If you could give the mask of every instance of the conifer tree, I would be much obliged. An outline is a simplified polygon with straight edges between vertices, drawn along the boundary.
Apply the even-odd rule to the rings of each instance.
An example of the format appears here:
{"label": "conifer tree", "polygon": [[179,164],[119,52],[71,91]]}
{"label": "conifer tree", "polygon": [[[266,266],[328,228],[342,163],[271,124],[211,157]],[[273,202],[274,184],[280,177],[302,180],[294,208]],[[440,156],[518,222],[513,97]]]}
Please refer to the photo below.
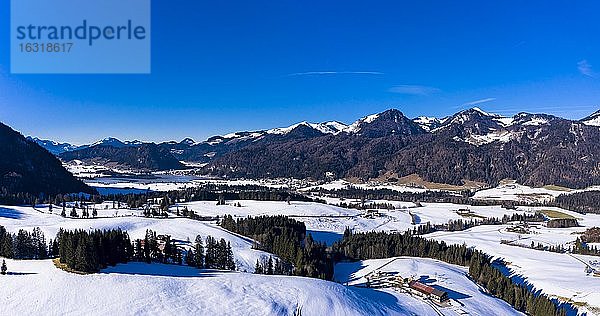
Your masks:
{"label": "conifer tree", "polygon": [[188,251],[187,249],[185,260],[186,265],[195,267],[196,266],[195,261],[195,255],[193,249],[189,249]]}
{"label": "conifer tree", "polygon": [[258,259],[257,259],[255,267],[255,272],[253,273],[258,274],[262,274],[263,272],[262,266],[261,265]]}
{"label": "conifer tree", "polygon": [[194,266],[198,267],[199,268],[204,268],[205,265],[204,260],[205,260],[204,249],[202,238],[200,235],[197,235],[195,239],[195,244],[194,249],[195,247],[194,258]]}
{"label": "conifer tree", "polygon": [[78,214],[77,214],[75,206],[73,206],[71,211],[70,213],[70,217],[78,217]]}
{"label": "conifer tree", "polygon": [[270,256],[267,263],[266,272],[267,275],[273,275],[274,269],[273,264],[273,260],[271,256]]}
{"label": "conifer tree", "polygon": [[227,242],[226,255],[226,269],[228,270],[235,271],[236,269],[236,267],[233,253],[230,242]]}

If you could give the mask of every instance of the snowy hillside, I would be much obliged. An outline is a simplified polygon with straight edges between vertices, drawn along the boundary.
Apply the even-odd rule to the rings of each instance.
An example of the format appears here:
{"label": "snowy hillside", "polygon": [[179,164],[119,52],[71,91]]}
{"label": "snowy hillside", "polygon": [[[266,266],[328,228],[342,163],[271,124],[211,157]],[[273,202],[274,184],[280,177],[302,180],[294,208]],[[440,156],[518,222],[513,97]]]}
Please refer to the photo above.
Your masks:
{"label": "snowy hillside", "polygon": [[366,276],[375,271],[396,273],[403,278],[413,278],[426,285],[448,292],[451,306],[442,308],[408,293],[401,291],[389,289],[381,289],[384,291],[420,309],[419,315],[431,314],[452,315],[524,315],[515,310],[507,303],[486,294],[465,275],[468,269],[431,259],[404,257],[375,259],[351,263],[339,263],[336,267],[336,280],[358,286],[364,286],[367,281]]}
{"label": "snowy hillside", "polygon": [[600,126],[600,109],[589,116],[581,120],[581,122],[587,125],[594,126]]}
{"label": "snowy hillside", "polygon": [[2,276],[2,286],[0,290],[0,314],[27,315],[292,315],[297,308],[301,309],[303,315],[322,315],[324,310],[329,315],[411,315],[417,311],[406,308],[389,294],[363,289],[357,289],[326,281],[297,277],[266,276],[235,272],[202,271],[184,266],[137,263],[122,264],[107,269],[98,274],[88,275],[71,274],[55,268],[51,260],[33,261],[6,260],[12,275]]}
{"label": "snowy hillside", "polygon": [[[21,315],[41,314],[90,315],[136,315],[140,314],[183,315],[201,314],[210,315],[291,315],[299,308],[303,315],[322,315],[325,309],[329,315],[437,315],[437,311],[421,300],[391,292],[343,285],[311,278],[256,275],[248,273],[201,270],[185,266],[140,263],[134,262],[104,269],[99,274],[83,275],[68,273],[56,268],[51,260],[7,260],[9,275],[1,277],[3,285],[0,290],[0,312]],[[40,227],[47,237],[52,238],[60,227],[67,229],[101,229],[120,228],[128,231],[133,239],[142,237],[147,229],[169,234],[180,241],[197,234],[225,239],[231,243],[239,271],[252,271],[256,260],[268,254],[251,249],[252,241],[227,232],[214,225],[182,218],[170,219],[156,219],[140,217],[139,211],[112,209],[110,201],[98,205],[99,219],[71,219],[62,217],[48,212],[46,207],[0,207],[0,224],[12,232]],[[258,209],[289,214],[293,210],[306,214],[337,215],[351,214],[349,210],[328,206],[315,209],[316,204],[303,204],[297,209],[292,206],[286,208],[283,203],[250,202],[246,207],[246,214],[257,214]],[[515,314],[501,301],[478,293],[467,300],[465,309],[474,313],[499,308],[509,314]],[[446,283],[455,280],[461,284],[460,290],[474,288],[475,284],[467,285],[460,269],[431,261],[428,266],[437,266]],[[211,207],[196,203],[189,206],[207,211]],[[348,267],[341,266],[338,276],[348,273]],[[480,301],[482,305],[475,310],[475,301]],[[409,270],[414,264],[404,267]],[[19,292],[18,298],[11,296]]]}
{"label": "snowy hillside", "polygon": [[54,237],[60,228],[69,229],[108,229],[119,228],[127,231],[132,239],[144,238],[147,228],[161,234],[168,234],[176,239],[184,241],[188,239],[193,240],[198,234],[204,237],[210,235],[218,239],[222,238],[230,242],[235,255],[236,265],[240,271],[253,271],[257,259],[268,256],[268,254],[261,251],[251,249],[252,240],[239,237],[228,232],[215,225],[183,218],[157,219],[143,217],[139,211],[132,211],[124,209],[116,210],[110,209],[104,210],[99,206],[99,218],[93,219],[73,219],[61,217],[59,208],[55,207],[54,214],[47,214],[47,208],[40,208],[36,211],[30,207],[15,207],[1,206],[0,211],[0,225],[4,226],[8,231],[15,232],[21,229],[31,230],[35,227],[40,227],[48,239]]}
{"label": "snowy hillside", "polygon": [[[481,226],[458,232],[437,232],[425,236],[452,244],[466,244],[505,261],[510,274],[518,280],[524,280],[533,285],[535,289],[552,296],[579,303],[581,311],[588,311],[589,315],[598,315],[600,310],[600,279],[586,272],[586,266],[591,265],[598,261],[598,257],[543,251],[520,247],[518,245],[527,246],[533,242],[551,246],[572,244],[577,236],[577,232],[582,232],[587,227],[600,226],[600,215],[583,215],[568,211],[560,210],[566,214],[574,216],[580,219],[580,224],[586,227],[562,228],[535,228],[532,234],[523,234],[507,231],[508,225],[492,226]],[[512,244],[501,244],[501,240],[510,240]]]}

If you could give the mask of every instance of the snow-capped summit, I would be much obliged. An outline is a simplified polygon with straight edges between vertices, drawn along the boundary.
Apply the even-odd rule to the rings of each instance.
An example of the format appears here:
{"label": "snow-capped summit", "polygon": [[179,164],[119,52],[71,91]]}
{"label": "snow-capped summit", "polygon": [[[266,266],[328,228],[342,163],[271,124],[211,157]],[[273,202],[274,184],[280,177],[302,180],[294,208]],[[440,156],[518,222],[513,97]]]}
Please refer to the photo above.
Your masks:
{"label": "snow-capped summit", "polygon": [[346,127],[343,131],[349,133],[357,133],[362,125],[371,123],[376,119],[378,118],[380,114],[373,114],[364,117],[356,121],[350,125]]}
{"label": "snow-capped summit", "polygon": [[438,127],[442,124],[441,120],[434,117],[420,116],[418,117],[413,119],[413,122],[417,123],[420,127],[429,132]]}
{"label": "snow-capped summit", "polygon": [[580,121],[584,124],[592,126],[600,126],[600,110],[598,110]]}
{"label": "snow-capped summit", "polygon": [[484,116],[496,117],[500,117],[500,115],[492,113],[487,112],[482,110],[481,108],[477,107],[473,107],[473,108],[463,111],[464,112],[476,112]]}
{"label": "snow-capped summit", "polygon": [[189,138],[185,138],[180,142],[178,143],[183,144],[190,146],[194,145],[196,143],[193,139],[188,137]]}
{"label": "snow-capped summit", "polygon": [[460,124],[473,119],[499,118],[502,116],[486,112],[477,107],[472,107],[474,108],[467,109],[459,112],[450,117],[449,123],[458,123]]}
{"label": "snow-capped summit", "polygon": [[290,132],[294,129],[300,126],[311,126],[311,124],[305,121],[302,121],[302,122],[291,125],[291,126],[279,128],[275,128],[267,130],[266,131],[267,134],[274,134],[281,135],[286,134]]}
{"label": "snow-capped summit", "polygon": [[336,134],[342,131],[349,126],[345,124],[337,121],[329,121],[327,122],[320,123],[316,124],[313,124],[312,127],[326,134]]}
{"label": "snow-capped summit", "polygon": [[408,135],[421,134],[427,132],[421,126],[405,116],[403,113],[396,109],[390,109],[381,113],[369,115],[358,120],[346,128],[343,131],[351,134],[357,134],[368,137],[380,137],[390,135]]}
{"label": "snow-capped summit", "polygon": [[324,134],[336,134],[340,132],[345,129],[347,125],[336,121],[332,121],[320,123],[310,123],[306,121],[301,122],[287,127],[281,128],[277,128],[266,130],[266,134],[276,134],[280,135],[288,133],[300,126],[306,126],[316,130]]}
{"label": "snow-capped summit", "polygon": [[475,134],[484,135],[491,131],[496,130],[510,123],[510,120],[499,115],[486,112],[477,107],[472,108],[461,111],[453,115],[440,120],[440,126],[432,130],[432,132],[439,132],[453,126],[465,130],[469,134]]}
{"label": "snow-capped summit", "polygon": [[98,146],[100,145],[105,146],[120,147],[124,147],[127,145],[118,139],[113,137],[108,137],[101,140],[95,142],[89,145],[88,147]]}
{"label": "snow-capped summit", "polygon": [[212,145],[216,145],[228,141],[235,141],[253,139],[257,140],[267,135],[287,135],[296,130],[301,129],[305,130],[306,128],[314,130],[318,134],[338,134],[349,126],[345,124],[337,121],[331,121],[319,123],[312,123],[305,121],[285,127],[272,128],[272,129],[247,132],[235,132],[219,136],[212,136],[204,142]]}
{"label": "snow-capped summit", "polygon": [[547,125],[552,121],[556,119],[556,117],[550,115],[544,114],[535,114],[520,112],[513,117],[513,124],[523,126],[534,126]]}

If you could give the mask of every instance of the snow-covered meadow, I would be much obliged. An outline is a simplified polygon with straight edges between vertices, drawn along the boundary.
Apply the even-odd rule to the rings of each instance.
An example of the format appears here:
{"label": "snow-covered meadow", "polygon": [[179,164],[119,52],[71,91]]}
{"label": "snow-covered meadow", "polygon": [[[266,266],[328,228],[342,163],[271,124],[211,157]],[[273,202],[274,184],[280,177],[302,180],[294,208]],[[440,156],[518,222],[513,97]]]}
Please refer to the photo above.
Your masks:
{"label": "snow-covered meadow", "polygon": [[326,311],[327,315],[412,315],[414,311],[404,307],[402,302],[389,294],[372,290],[347,287],[337,283],[301,277],[269,276],[237,272],[203,271],[185,266],[138,263],[120,264],[93,275],[77,275],[57,269],[50,260],[30,261],[6,260],[11,274],[2,277],[2,286],[0,290],[0,313],[6,315],[220,315],[292,315],[299,308],[303,315],[322,315]]}
{"label": "snow-covered meadow", "polygon": [[[577,218],[582,227],[555,229],[539,226],[532,229],[532,234],[518,234],[507,231],[508,225],[480,226],[457,232],[436,232],[425,237],[458,244],[467,244],[505,261],[511,275],[528,282],[546,294],[583,305],[581,310],[596,315],[600,309],[600,279],[585,273],[585,266],[594,262],[595,257],[553,253],[502,244],[501,240],[511,240],[515,244],[570,245],[587,227],[600,226],[600,215],[585,215],[554,208],[519,207],[514,210],[496,206],[473,206],[444,203],[422,203],[418,206],[410,202],[369,200],[364,203],[390,203],[394,209],[379,209],[371,212],[337,206],[343,200],[324,197],[328,204],[295,201],[285,202],[241,200],[226,201],[226,205],[217,206],[215,201],[180,203],[171,207],[169,219],[144,218],[140,210],[117,208],[110,201],[95,205],[99,219],[72,219],[59,216],[61,209],[55,206],[51,215],[46,205],[27,207],[0,206],[0,224],[12,232],[40,227],[48,239],[54,237],[59,228],[72,229],[101,229],[120,228],[128,231],[132,238],[142,238],[148,228],[182,241],[194,239],[196,235],[224,238],[232,245],[238,272],[202,271],[182,266],[151,265],[132,263],[107,269],[99,274],[83,276],[70,274],[55,268],[50,260],[22,261],[8,260],[10,282],[0,290],[2,304],[18,314],[40,314],[46,306],[52,306],[51,314],[81,314],[93,306],[98,314],[233,314],[252,315],[292,314],[301,307],[303,315],[322,315],[323,309],[332,315],[437,315],[437,311],[428,304],[407,294],[386,290],[363,289],[314,279],[254,275],[243,271],[252,272],[256,261],[269,257],[267,253],[251,249],[253,241],[223,230],[214,223],[197,221],[175,216],[177,210],[186,207],[201,216],[221,216],[228,214],[237,217],[268,215],[287,215],[305,223],[315,239],[332,243],[339,238],[347,226],[357,232],[374,231],[402,232],[426,223],[444,224],[451,220],[473,220],[539,211],[548,209],[558,211]],[[518,314],[503,302],[483,294],[464,275],[464,268],[424,259],[402,259],[387,266],[394,271],[412,275],[433,275],[438,285],[464,295],[457,305],[442,312],[445,316],[465,312],[473,315]],[[134,191],[163,191],[195,186],[214,181],[181,177],[165,176],[162,181],[146,180],[133,181],[93,180],[96,187],[117,192]],[[514,186],[497,188],[477,192],[476,197],[484,199],[499,199],[538,196],[557,195],[561,191]],[[386,261],[369,260],[346,265],[340,263],[336,268],[336,281],[359,285],[361,277]],[[35,303],[24,306],[10,296],[15,291],[21,291],[32,284],[45,284],[27,293]],[[102,296],[115,302],[111,304],[97,303],[88,297]],[[260,184],[276,187],[291,187],[283,181]],[[237,182],[222,181],[223,184],[259,184],[251,181],[241,180]],[[459,214],[458,209],[470,209],[468,214]],[[331,183],[331,189],[346,183]],[[361,201],[344,200],[345,203],[357,203]],[[65,304],[52,304],[56,300]]]}

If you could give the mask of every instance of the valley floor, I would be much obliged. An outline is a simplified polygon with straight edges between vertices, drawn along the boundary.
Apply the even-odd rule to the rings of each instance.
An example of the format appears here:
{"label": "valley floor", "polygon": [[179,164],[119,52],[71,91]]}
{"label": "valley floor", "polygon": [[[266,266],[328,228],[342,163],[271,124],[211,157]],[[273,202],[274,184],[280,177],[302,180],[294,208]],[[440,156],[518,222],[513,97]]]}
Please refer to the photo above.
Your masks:
{"label": "valley floor", "polygon": [[[232,244],[238,270],[247,272],[231,272],[197,269],[185,266],[140,263],[134,262],[110,267],[97,274],[85,275],[72,274],[56,268],[50,260],[6,260],[9,274],[0,278],[0,314],[55,315],[108,315],[158,314],[163,315],[293,315],[298,308],[305,315],[417,315],[438,315],[439,310],[419,298],[389,290],[364,288],[350,282],[351,286],[344,285],[350,276],[358,277],[366,273],[365,267],[379,265],[379,261],[339,265],[335,272],[339,283],[301,277],[252,275],[255,260],[267,257],[267,253],[251,249],[252,241],[223,230],[214,224],[182,218],[158,219],[140,217],[139,214],[126,214],[122,209],[116,217],[113,210],[103,209],[100,215],[105,217],[93,219],[79,219],[63,218],[55,211],[50,215],[45,207],[21,207],[1,206],[0,211],[0,224],[12,232],[39,226],[48,238],[53,238],[60,227],[68,229],[99,229],[120,228],[128,231],[133,239],[143,237],[147,229],[171,235],[182,242],[198,234],[224,238]],[[470,297],[457,297],[458,308],[472,315],[490,315],[489,311],[499,311],[498,315],[519,314],[502,301],[479,292],[475,284],[469,283],[462,268],[427,259],[411,259],[406,266],[392,266],[403,273],[428,274],[441,285]],[[305,217],[309,209],[315,212],[311,214],[340,215],[356,211],[311,203],[298,206]],[[248,201],[255,209],[278,210],[286,214],[287,203],[270,204],[264,202]],[[453,315],[454,309],[441,310],[444,315]]]}

